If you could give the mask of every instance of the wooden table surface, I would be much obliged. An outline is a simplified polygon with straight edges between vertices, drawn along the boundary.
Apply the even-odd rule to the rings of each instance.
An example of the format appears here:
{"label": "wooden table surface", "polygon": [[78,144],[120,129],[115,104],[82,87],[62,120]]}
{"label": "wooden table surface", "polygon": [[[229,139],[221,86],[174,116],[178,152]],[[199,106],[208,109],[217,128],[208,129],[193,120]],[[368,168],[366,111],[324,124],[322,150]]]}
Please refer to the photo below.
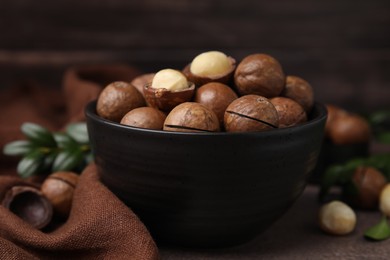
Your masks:
{"label": "wooden table surface", "polygon": [[318,226],[317,217],[320,205],[317,200],[318,186],[309,184],[302,195],[290,209],[290,210],[263,233],[258,235],[254,240],[240,246],[230,248],[210,250],[200,249],[169,248],[165,247],[160,249],[162,259],[180,260],[191,260],[222,259],[227,260],[240,259],[283,259],[290,260],[295,259],[299,260],[304,259],[361,259],[384,260],[390,258],[390,240],[378,242],[370,242],[363,238],[364,231],[369,227],[377,223],[381,217],[380,213],[376,211],[357,211],[357,225],[355,231],[348,235],[339,237],[328,235],[322,232]]}

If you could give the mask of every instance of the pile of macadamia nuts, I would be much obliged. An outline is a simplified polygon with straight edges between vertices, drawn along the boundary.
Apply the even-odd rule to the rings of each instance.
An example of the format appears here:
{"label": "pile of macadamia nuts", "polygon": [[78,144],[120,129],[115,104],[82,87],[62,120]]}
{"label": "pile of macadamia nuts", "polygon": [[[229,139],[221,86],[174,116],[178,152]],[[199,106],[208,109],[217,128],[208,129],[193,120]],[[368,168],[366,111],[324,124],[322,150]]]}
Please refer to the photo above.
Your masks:
{"label": "pile of macadamia nuts", "polygon": [[253,54],[249,55],[236,64],[236,60],[218,51],[210,51],[199,54],[181,71],[173,69],[164,69],[154,73],[144,74],[136,78],[131,82],[113,82],[104,88],[97,101],[97,114],[106,119],[134,127],[168,131],[189,132],[247,132],[262,131],[293,126],[306,122],[314,103],[313,90],[310,84],[302,78],[285,74],[279,62],[274,58],[266,54]]}

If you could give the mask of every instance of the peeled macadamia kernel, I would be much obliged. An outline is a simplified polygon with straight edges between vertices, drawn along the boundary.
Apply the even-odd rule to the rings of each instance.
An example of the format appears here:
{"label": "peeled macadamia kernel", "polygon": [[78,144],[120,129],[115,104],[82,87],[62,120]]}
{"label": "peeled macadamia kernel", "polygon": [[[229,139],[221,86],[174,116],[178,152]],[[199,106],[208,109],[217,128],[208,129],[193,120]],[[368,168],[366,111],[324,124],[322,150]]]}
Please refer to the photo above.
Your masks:
{"label": "peeled macadamia kernel", "polygon": [[198,76],[207,77],[214,77],[225,74],[231,70],[232,65],[228,57],[224,53],[217,51],[211,51],[205,52],[200,54],[194,58],[191,64],[190,68],[190,72]]}
{"label": "peeled macadamia kernel", "polygon": [[311,86],[308,82],[301,78],[296,76],[294,76],[290,75],[286,77],[286,84],[281,96],[283,96],[294,100],[302,106],[308,114],[311,110],[313,106],[314,102],[314,95],[313,90]]}
{"label": "peeled macadamia kernel", "polygon": [[379,201],[379,205],[380,211],[388,217],[390,217],[390,184],[386,184],[381,191]]}
{"label": "peeled macadamia kernel", "polygon": [[151,83],[145,85],[143,89],[144,96],[149,106],[153,107],[162,111],[167,112],[171,111],[174,107],[182,103],[186,102],[191,101],[195,90],[195,84],[187,80],[186,76],[179,71],[171,69],[163,69],[156,73]]}
{"label": "peeled macadamia kernel", "polygon": [[224,115],[224,124],[226,132],[244,132],[261,131],[273,129],[279,127],[279,122],[278,113],[276,109],[272,103],[266,98],[261,96],[255,95],[247,95],[239,98],[233,101],[227,108]]}
{"label": "peeled macadamia kernel", "polygon": [[234,100],[238,98],[236,93],[228,86],[224,84],[217,82],[211,82],[202,86],[196,90],[194,101],[204,105],[213,111],[217,116],[222,126],[224,118],[224,113],[228,105]]}
{"label": "peeled macadamia kernel", "polygon": [[285,85],[285,75],[279,62],[274,58],[265,54],[253,54],[244,58],[238,65],[234,74],[234,79],[237,90],[241,95],[255,94],[269,98],[279,96],[283,90]]}
{"label": "peeled macadamia kernel", "polygon": [[345,235],[351,233],[355,229],[356,223],[356,215],[354,211],[346,204],[340,201],[332,201],[322,206],[319,213],[319,225],[321,229],[325,232],[329,234],[336,235]]}
{"label": "peeled macadamia kernel", "polygon": [[164,88],[170,91],[178,91],[183,90],[188,88],[188,82],[186,78],[180,71],[172,69],[163,69],[156,73],[152,81],[151,87],[156,89],[163,88]]}
{"label": "peeled macadamia kernel", "polygon": [[193,102],[185,102],[175,107],[168,115],[164,123],[163,130],[169,131],[186,132],[215,132],[220,130],[219,120],[213,111],[201,104]]}
{"label": "peeled macadamia kernel", "polygon": [[141,107],[132,110],[127,113],[122,119],[120,123],[126,125],[136,127],[145,128],[149,129],[162,130],[164,121],[166,117],[166,115],[162,112],[154,108],[150,107]]}
{"label": "peeled macadamia kernel", "polygon": [[270,101],[275,107],[278,113],[279,117],[279,127],[281,128],[293,126],[307,121],[307,116],[305,111],[302,106],[295,101],[289,98],[281,97],[274,97],[276,98],[271,98]]}
{"label": "peeled macadamia kernel", "polygon": [[145,106],[145,101],[141,93],[132,85],[126,82],[118,81],[110,84],[104,88],[98,98],[96,107],[98,115],[104,118],[112,121],[119,122],[124,115],[129,111],[137,107]]}

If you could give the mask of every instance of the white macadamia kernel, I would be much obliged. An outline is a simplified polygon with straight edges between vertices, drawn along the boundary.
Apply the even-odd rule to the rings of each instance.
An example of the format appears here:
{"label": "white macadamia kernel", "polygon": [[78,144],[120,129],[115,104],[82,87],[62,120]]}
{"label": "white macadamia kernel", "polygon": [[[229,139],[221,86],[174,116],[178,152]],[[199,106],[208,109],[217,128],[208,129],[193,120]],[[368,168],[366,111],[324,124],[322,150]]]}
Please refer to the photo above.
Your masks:
{"label": "white macadamia kernel", "polygon": [[390,184],[386,184],[388,185],[385,185],[381,192],[379,200],[379,205],[380,211],[388,217],[390,217]]}
{"label": "white macadamia kernel", "polygon": [[224,53],[217,51],[211,51],[205,52],[200,54],[194,58],[191,64],[190,69],[191,73],[198,76],[207,77],[211,77],[218,76],[222,75],[226,73],[231,69],[232,65],[228,57]]}
{"label": "white macadamia kernel", "polygon": [[346,204],[340,201],[332,201],[322,206],[319,213],[319,222],[321,229],[327,233],[334,235],[345,235],[353,231],[356,225],[356,215],[352,208]]}
{"label": "white macadamia kernel", "polygon": [[189,87],[188,84],[187,78],[180,71],[172,69],[164,69],[159,71],[158,71],[153,78],[152,82],[151,87],[157,89],[164,88],[170,91],[178,91],[183,90]]}

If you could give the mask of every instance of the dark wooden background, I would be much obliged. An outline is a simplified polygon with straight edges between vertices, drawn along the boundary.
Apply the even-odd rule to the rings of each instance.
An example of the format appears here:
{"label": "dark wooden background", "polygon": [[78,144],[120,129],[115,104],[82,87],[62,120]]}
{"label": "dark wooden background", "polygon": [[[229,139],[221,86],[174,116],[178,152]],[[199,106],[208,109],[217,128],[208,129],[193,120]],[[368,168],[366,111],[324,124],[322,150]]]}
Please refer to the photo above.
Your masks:
{"label": "dark wooden background", "polygon": [[317,100],[342,105],[348,109],[369,111],[390,106],[390,0],[277,0],[273,1],[257,0],[195,0],[146,0],[138,1],[116,0],[42,0],[38,1],[24,0],[0,0],[0,88],[8,87],[21,81],[33,79],[47,86],[60,86],[63,71],[73,65],[120,62],[136,65],[145,72],[154,71],[167,67],[181,68],[196,55],[207,50],[221,50],[239,60],[250,53],[259,52],[270,54],[280,61],[286,73],[298,75],[308,80],[314,86]]}

